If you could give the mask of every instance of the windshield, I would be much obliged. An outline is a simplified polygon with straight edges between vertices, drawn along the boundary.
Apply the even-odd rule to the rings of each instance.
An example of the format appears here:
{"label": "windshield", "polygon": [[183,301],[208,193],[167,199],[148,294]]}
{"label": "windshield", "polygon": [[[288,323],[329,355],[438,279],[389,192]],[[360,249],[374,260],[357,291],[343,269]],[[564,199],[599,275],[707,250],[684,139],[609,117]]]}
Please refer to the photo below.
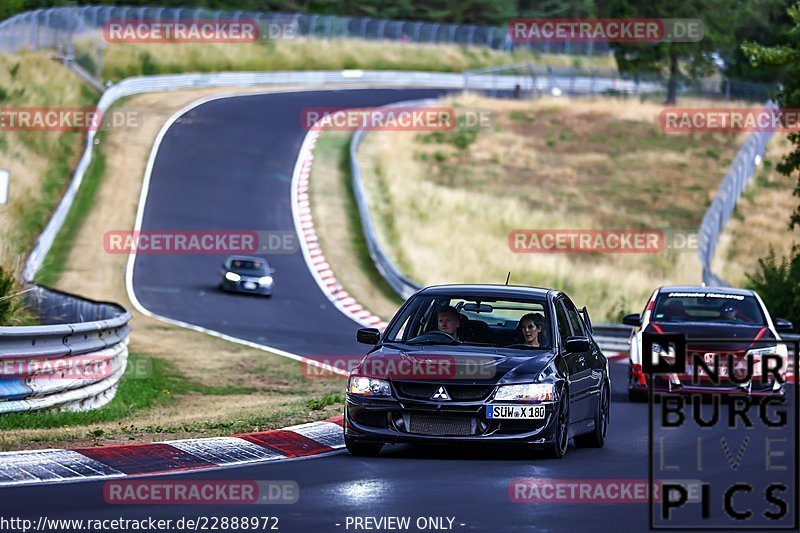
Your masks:
{"label": "windshield", "polygon": [[705,292],[677,292],[663,293],[657,298],[654,309],[653,320],[660,322],[698,322],[754,325],[765,326],[765,319],[758,301],[752,296],[703,291]]}
{"label": "windshield", "polygon": [[545,349],[551,346],[551,336],[549,314],[546,299],[496,299],[459,296],[461,295],[427,295],[415,296],[394,323],[385,337],[386,342],[405,343],[411,345],[443,345],[466,344],[519,349]]}
{"label": "windshield", "polygon": [[237,260],[239,259],[230,261],[229,271],[230,270],[237,273],[246,272],[261,275],[267,274],[267,267],[265,261],[253,260]]}

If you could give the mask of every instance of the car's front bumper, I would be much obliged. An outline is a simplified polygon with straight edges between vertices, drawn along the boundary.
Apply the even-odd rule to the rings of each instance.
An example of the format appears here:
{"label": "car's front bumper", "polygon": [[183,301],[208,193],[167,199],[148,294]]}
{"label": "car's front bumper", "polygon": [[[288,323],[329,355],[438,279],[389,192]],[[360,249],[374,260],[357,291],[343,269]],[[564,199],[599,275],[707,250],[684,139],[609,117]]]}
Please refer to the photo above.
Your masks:
{"label": "car's front bumper", "polygon": [[[708,380],[700,381],[694,383],[687,379],[682,379],[675,375],[664,374],[652,377],[654,390],[659,393],[682,394],[713,394],[747,396],[785,396],[785,384],[776,384],[772,382],[763,382],[758,378],[744,384],[740,385],[729,382],[723,382],[716,384]],[[647,394],[650,376],[646,376],[638,369],[633,371],[633,374],[629,380],[629,386],[630,390]]]}
{"label": "car's front bumper", "polygon": [[[555,402],[545,402],[545,417],[541,419],[492,420],[486,417],[486,406],[493,403],[499,405],[511,405],[515,402],[437,402],[391,398],[371,398],[348,393],[345,406],[344,431],[349,438],[365,442],[435,444],[497,444],[545,446],[552,442],[555,428]],[[469,434],[447,434],[447,427],[455,424],[464,428],[468,420],[470,425]],[[413,417],[423,418],[431,431],[420,433],[415,426]]]}
{"label": "car's front bumper", "polygon": [[[224,290],[230,292],[264,295],[268,296],[273,294],[274,282],[266,285],[260,284],[256,281],[246,280],[241,280],[237,282],[233,282],[227,279],[223,278],[219,286]],[[244,284],[248,282],[254,284],[253,288],[249,288]]]}

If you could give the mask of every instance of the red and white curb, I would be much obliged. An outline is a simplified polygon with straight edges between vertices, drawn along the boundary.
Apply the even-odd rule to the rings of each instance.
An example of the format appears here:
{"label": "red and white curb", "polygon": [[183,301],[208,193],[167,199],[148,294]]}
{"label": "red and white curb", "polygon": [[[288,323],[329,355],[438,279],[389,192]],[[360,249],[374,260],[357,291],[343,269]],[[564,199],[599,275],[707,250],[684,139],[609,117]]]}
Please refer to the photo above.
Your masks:
{"label": "red and white curb", "polygon": [[310,206],[309,189],[309,180],[314,158],[313,151],[322,130],[312,128],[307,134],[301,147],[293,175],[291,197],[293,218],[298,232],[301,250],[310,271],[321,290],[333,305],[348,317],[365,327],[385,328],[388,324],[360,304],[342,288],[335,276],[322,251],[317,238]]}
{"label": "red and white curb", "polygon": [[89,480],[93,479],[176,473],[212,469],[237,465],[286,460],[311,456],[338,450],[344,447],[342,424],[342,415],[322,421],[304,424],[281,429],[223,437],[181,440],[139,444],[102,446],[64,450],[37,450],[0,453],[0,487]]}

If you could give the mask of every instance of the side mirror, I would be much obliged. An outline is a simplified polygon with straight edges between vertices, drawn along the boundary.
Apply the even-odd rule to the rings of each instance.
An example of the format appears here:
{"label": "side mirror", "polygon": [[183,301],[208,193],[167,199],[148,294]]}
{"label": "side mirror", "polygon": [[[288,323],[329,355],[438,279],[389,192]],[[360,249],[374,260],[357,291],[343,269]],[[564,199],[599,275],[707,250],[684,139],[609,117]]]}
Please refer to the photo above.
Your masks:
{"label": "side mirror", "polygon": [[378,343],[380,339],[380,331],[375,328],[362,328],[358,329],[356,338],[359,343],[374,345]]}
{"label": "side mirror", "polygon": [[270,267],[269,270],[269,274],[271,275],[275,273],[276,271],[275,269]]}
{"label": "side mirror", "polygon": [[776,330],[780,332],[792,332],[794,328],[793,324],[789,320],[782,318],[776,318],[774,322]]}
{"label": "side mirror", "polygon": [[642,325],[641,317],[638,313],[628,314],[628,315],[624,316],[623,321],[622,321],[624,325],[630,325],[628,326],[638,327]]}
{"label": "side mirror", "polygon": [[571,336],[566,339],[566,344],[565,348],[568,353],[576,353],[585,352],[590,349],[590,343],[587,337],[583,336]]}

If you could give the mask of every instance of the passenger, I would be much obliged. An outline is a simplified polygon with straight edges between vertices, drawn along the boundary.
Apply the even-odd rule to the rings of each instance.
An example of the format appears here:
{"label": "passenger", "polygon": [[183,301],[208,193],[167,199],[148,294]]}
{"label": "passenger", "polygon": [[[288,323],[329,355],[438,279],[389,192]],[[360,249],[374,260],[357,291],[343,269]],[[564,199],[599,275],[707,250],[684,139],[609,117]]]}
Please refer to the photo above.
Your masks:
{"label": "passenger", "polygon": [[518,330],[522,335],[524,345],[534,347],[540,347],[543,340],[541,336],[545,323],[545,319],[543,315],[539,313],[528,313],[519,319]]}
{"label": "passenger", "polygon": [[459,340],[458,330],[461,325],[461,316],[455,308],[451,306],[446,306],[438,311],[438,330],[451,335],[455,340]]}

